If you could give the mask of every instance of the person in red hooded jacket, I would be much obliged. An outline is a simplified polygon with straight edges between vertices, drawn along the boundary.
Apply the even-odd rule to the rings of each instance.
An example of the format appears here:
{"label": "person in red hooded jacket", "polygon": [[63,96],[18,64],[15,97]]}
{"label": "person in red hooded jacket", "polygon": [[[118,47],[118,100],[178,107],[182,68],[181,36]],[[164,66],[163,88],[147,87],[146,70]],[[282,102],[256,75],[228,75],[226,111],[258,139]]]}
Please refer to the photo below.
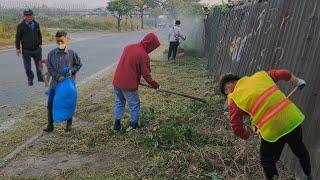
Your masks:
{"label": "person in red hooded jacket", "polygon": [[123,115],[126,102],[127,100],[131,115],[130,126],[128,130],[135,129],[138,127],[138,123],[140,111],[140,101],[138,91],[138,87],[140,83],[141,75],[147,83],[155,89],[159,89],[160,85],[151,77],[150,58],[148,54],[160,46],[160,43],[157,37],[154,33],[150,33],[145,36],[141,42],[134,44],[127,45],[124,49],[123,53],[118,64],[114,77],[113,82],[115,97],[115,108],[114,113],[115,117],[115,121],[113,129],[117,131],[121,130],[121,120]]}

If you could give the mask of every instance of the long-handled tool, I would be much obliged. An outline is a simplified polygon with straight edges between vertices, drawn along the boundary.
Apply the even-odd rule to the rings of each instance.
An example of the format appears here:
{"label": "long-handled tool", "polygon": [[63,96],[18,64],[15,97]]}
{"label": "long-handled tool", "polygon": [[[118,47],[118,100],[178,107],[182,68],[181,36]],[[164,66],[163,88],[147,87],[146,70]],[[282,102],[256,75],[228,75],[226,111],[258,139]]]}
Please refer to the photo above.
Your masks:
{"label": "long-handled tool", "polygon": [[[160,92],[164,92],[177,95],[185,97],[199,101],[203,103],[207,103],[206,100],[196,97],[188,95],[182,93],[174,92],[169,90],[163,89],[161,88]],[[154,89],[152,87],[146,84],[142,83],[140,83],[140,85],[146,87]]]}
{"label": "long-handled tool", "polygon": [[287,98],[288,98],[294,94],[299,88],[298,86],[296,87],[288,94]]}

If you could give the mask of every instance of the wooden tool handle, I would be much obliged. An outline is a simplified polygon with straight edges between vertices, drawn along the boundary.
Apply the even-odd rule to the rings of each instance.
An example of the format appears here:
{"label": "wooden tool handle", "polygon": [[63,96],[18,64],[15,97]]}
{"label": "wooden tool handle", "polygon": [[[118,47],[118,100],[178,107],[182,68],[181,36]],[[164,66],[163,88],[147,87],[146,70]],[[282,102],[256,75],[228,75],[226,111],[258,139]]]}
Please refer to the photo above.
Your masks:
{"label": "wooden tool handle", "polygon": [[[161,88],[160,92],[164,92],[177,95],[185,97],[192,99],[197,100],[203,103],[207,103],[206,100],[196,97],[182,93],[172,91]],[[146,84],[142,83],[140,83],[140,85],[146,87],[154,89],[155,88],[153,88],[150,86]]]}

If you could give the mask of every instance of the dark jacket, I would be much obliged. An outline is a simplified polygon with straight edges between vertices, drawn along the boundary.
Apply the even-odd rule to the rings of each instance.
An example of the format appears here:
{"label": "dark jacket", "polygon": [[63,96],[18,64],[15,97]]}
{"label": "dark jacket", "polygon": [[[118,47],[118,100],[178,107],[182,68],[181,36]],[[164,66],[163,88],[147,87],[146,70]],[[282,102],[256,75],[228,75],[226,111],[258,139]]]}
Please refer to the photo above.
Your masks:
{"label": "dark jacket", "polygon": [[113,83],[114,86],[123,90],[134,91],[138,90],[139,85],[141,76],[146,80],[146,82],[156,89],[159,88],[159,84],[154,80],[153,80],[151,76],[150,59],[148,54],[160,46],[160,43],[157,37],[154,33],[150,33],[145,36],[141,42],[135,44],[127,45],[124,50],[119,62],[114,76]]}
{"label": "dark jacket", "polygon": [[16,35],[16,49],[20,49],[20,42],[22,45],[22,49],[24,50],[33,51],[38,49],[41,44],[42,46],[42,37],[39,24],[35,21],[34,22],[34,28],[33,30],[27,25],[25,21],[23,21],[18,25]]}
{"label": "dark jacket", "polygon": [[74,51],[70,49],[66,48],[66,50],[65,51],[61,51],[57,48],[56,48],[49,52],[46,63],[48,71],[52,78],[50,86],[51,89],[55,89],[57,84],[58,84],[58,80],[60,76],[64,76],[63,70],[65,67],[69,67],[69,68],[74,76],[79,70],[82,66],[81,60],[77,53]]}

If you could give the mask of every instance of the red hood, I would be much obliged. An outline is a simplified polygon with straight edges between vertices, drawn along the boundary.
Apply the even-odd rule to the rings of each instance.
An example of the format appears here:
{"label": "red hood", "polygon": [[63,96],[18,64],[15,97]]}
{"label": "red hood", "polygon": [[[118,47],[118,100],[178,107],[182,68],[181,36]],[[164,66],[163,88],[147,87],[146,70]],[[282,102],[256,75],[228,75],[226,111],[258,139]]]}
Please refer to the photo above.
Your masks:
{"label": "red hood", "polygon": [[154,33],[150,33],[146,35],[141,42],[142,45],[148,54],[149,53],[151,52],[160,46],[160,43],[157,36]]}

